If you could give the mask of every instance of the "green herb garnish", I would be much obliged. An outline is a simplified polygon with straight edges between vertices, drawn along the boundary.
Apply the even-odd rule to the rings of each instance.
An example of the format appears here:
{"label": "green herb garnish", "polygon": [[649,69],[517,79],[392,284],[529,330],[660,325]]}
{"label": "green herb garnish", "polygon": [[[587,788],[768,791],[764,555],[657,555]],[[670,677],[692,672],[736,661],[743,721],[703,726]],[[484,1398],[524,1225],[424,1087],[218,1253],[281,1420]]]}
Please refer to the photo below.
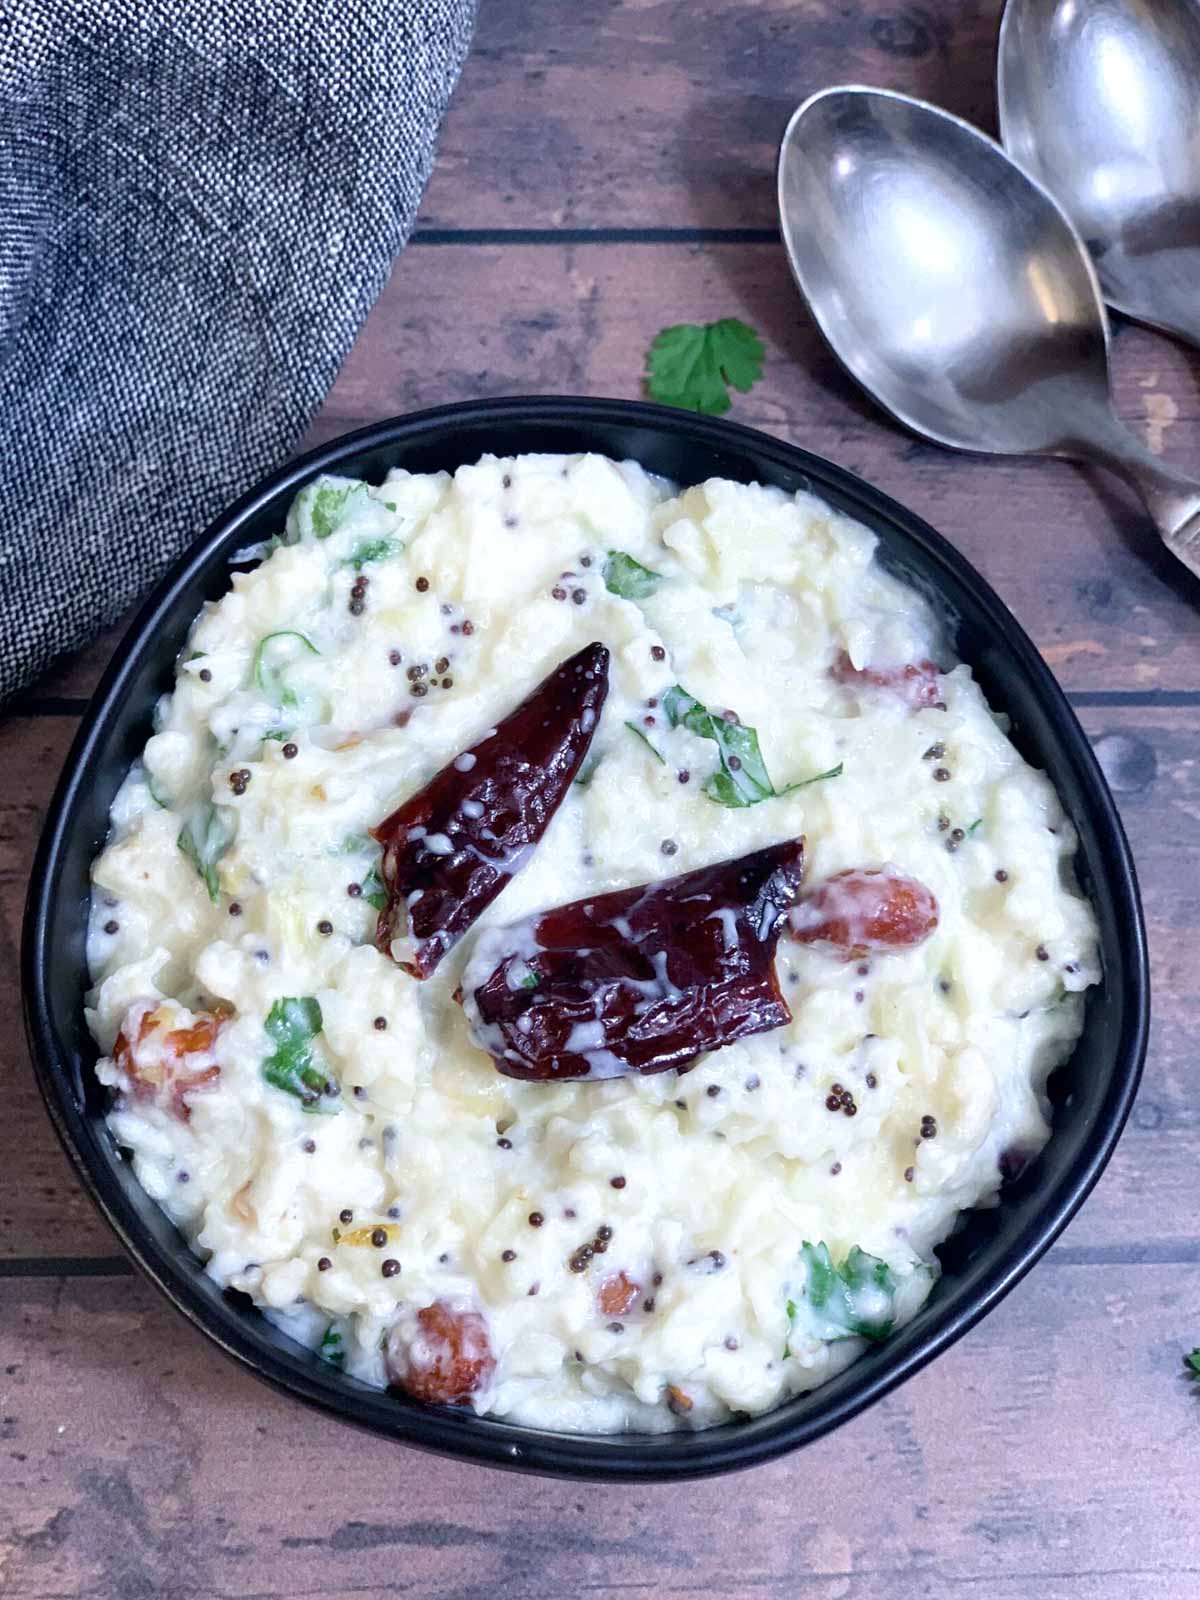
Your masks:
{"label": "green herb garnish", "polygon": [[1194,1350],[1184,1358],[1184,1363],[1188,1370],[1188,1374],[1192,1379],[1200,1381],[1200,1348]]}
{"label": "green herb garnish", "polygon": [[366,508],[369,498],[368,486],[361,482],[337,482],[322,478],[304,488],[294,499],[287,518],[287,542],[294,542],[309,531],[318,541],[328,538],[346,521]]}
{"label": "green herb garnish", "polygon": [[805,779],[792,782],[776,793],[781,796],[786,795],[820,781],[837,777],[842,775],[844,770],[844,764],[839,762],[836,766],[825,771]]}
{"label": "green herb garnish", "polygon": [[368,499],[367,485],[359,483],[342,487],[319,487],[314,492],[311,510],[312,531],[317,539],[322,540],[332,535],[344,521],[362,507]]}
{"label": "green herb garnish", "polygon": [[664,580],[662,575],[646,567],[625,552],[613,550],[609,552],[603,570],[603,576],[608,591],[619,597],[635,601],[649,597]]}
{"label": "green herb garnish", "polygon": [[[253,680],[268,699],[284,708],[294,709],[298,703],[296,695],[283,681],[283,670],[295,659],[298,652],[294,647],[285,648],[275,641],[296,640],[308,653],[319,655],[320,651],[305,634],[294,630],[280,630],[264,636],[256,650],[253,663]],[[273,729],[266,737],[279,737],[280,733]]]}
{"label": "green herb garnish", "polygon": [[[888,1264],[854,1246],[840,1266],[834,1266],[825,1243],[814,1245],[805,1240],[799,1252],[807,1270],[806,1300],[812,1312],[816,1331],[828,1341],[859,1335],[877,1341],[887,1338],[894,1325],[894,1301],[898,1280]],[[794,1323],[797,1309],[795,1302],[789,1302],[789,1320]]]}
{"label": "green herb garnish", "polygon": [[744,807],[787,794],[823,779],[839,776],[843,769],[840,763],[834,768],[777,790],[772,783],[761,754],[756,730],[739,722],[716,716],[680,686],[675,684],[664,698],[663,705],[671,728],[682,726],[697,736],[715,741],[718,750],[721,769],[704,785],[704,792],[716,802],[730,808]]}
{"label": "green herb garnish", "polygon": [[719,750],[720,770],[705,784],[705,794],[727,807],[744,807],[773,797],[776,793],[760,752],[756,730],[740,723],[713,716],[709,710],[680,686],[675,684],[666,694],[663,704],[671,728],[682,726],[699,737],[715,741]]}
{"label": "green herb garnish", "polygon": [[624,725],[631,732],[645,745],[660,764],[666,764],[666,759],[658,750],[641,728],[631,721],[626,721]]}
{"label": "green herb garnish", "polygon": [[602,759],[600,755],[592,755],[585,760],[573,782],[576,786],[587,788],[593,779]]}
{"label": "green herb garnish", "polygon": [[224,810],[208,800],[200,802],[192,808],[177,838],[178,847],[191,862],[205,884],[210,900],[216,905],[220,894],[217,864],[232,842],[234,830]]}
{"label": "green herb garnish", "polygon": [[376,910],[381,912],[387,909],[389,901],[388,892],[376,868],[372,867],[362,882],[361,889],[361,898],[368,903]]}
{"label": "green herb garnish", "polygon": [[263,1026],[275,1049],[263,1062],[262,1073],[268,1083],[300,1099],[306,1112],[321,1109],[338,1110],[336,1103],[329,1103],[326,1094],[328,1074],[315,1055],[312,1044],[324,1025],[319,1001],[312,997],[278,999],[272,1005]]}
{"label": "green herb garnish", "polygon": [[[789,1324],[789,1329],[794,1324],[798,1310],[796,1302],[789,1298],[786,1304],[786,1312]],[[786,1359],[791,1355],[790,1346],[790,1339],[784,1341],[783,1358]]]}
{"label": "green herb garnish", "polygon": [[663,329],[650,345],[646,362],[646,388],[654,400],[704,414],[720,415],[730,408],[729,387],[746,393],[761,376],[765,348],[755,329],[733,317],[704,325],[680,324]]}
{"label": "green herb garnish", "polygon": [[405,547],[401,541],[388,537],[362,541],[354,550],[340,565],[344,567],[351,567],[356,571],[361,571],[363,565],[402,553]]}
{"label": "green herb garnish", "polygon": [[344,1366],[345,1352],[344,1338],[341,1324],[335,1320],[329,1324],[318,1348],[318,1354],[321,1359],[340,1370]]}
{"label": "green herb garnish", "polygon": [[978,818],[970,824],[966,831],[967,837],[974,837],[977,832],[983,827],[983,818]]}

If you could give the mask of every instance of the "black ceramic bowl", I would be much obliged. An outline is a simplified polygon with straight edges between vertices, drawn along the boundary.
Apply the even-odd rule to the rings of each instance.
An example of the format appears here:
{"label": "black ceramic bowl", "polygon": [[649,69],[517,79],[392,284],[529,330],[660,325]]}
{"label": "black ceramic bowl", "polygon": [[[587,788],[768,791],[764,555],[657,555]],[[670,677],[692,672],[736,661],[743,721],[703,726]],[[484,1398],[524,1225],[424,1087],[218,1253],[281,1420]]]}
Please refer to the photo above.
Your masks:
{"label": "black ceramic bowl", "polygon": [[[281,1390],[405,1443],[480,1462],[577,1477],[666,1480],[748,1467],[813,1440],[877,1400],[957,1339],[1000,1300],[1056,1238],[1093,1186],[1117,1141],[1139,1081],[1148,1021],[1148,983],[1143,922],[1134,870],[1114,804],[1077,720],[1031,642],[992,590],[942,538],[900,505],[829,462],[742,427],[638,403],[544,398],[470,403],[382,423],[329,444],[280,471],[233,507],[177,562],[141,611],[94,696],[52,803],[33,871],[23,950],[27,1026],[40,1085],[55,1126],[84,1183],[138,1265],[188,1319],[242,1364]],[[630,459],[686,485],[714,475],[811,490],[878,533],[885,564],[936,600],[960,657],[972,665],[991,704],[1010,714],[1017,748],[1051,777],[1080,835],[1079,875],[1098,915],[1105,981],[1089,993],[1084,1032],[1072,1059],[1051,1081],[1055,1134],[1039,1160],[1006,1190],[1001,1207],[971,1214],[941,1252],[945,1272],[917,1318],[819,1389],[765,1415],[693,1434],[605,1437],[560,1435],[445,1410],[426,1409],[347,1379],[274,1329],[245,1301],[223,1295],[120,1158],[104,1125],[105,1097],[92,1072],[96,1052],[83,1020],[89,864],[104,840],[113,794],[149,734],[155,697],[172,685],[175,660],[201,603],[227,590],[230,553],[278,530],[295,490],[320,471],[378,479],[394,465],[422,473],[475,461],[481,454],[583,450]]]}

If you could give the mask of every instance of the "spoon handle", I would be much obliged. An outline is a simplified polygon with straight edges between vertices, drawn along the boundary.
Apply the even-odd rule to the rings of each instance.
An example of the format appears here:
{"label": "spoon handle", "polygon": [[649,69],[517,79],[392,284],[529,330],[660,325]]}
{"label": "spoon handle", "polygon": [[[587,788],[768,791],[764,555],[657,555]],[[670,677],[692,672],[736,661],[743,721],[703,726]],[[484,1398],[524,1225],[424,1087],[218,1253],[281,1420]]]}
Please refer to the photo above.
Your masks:
{"label": "spoon handle", "polygon": [[1200,577],[1200,482],[1166,465],[1114,420],[1111,425],[1097,431],[1081,443],[1080,452],[1108,467],[1126,480],[1141,497],[1167,548],[1193,573]]}

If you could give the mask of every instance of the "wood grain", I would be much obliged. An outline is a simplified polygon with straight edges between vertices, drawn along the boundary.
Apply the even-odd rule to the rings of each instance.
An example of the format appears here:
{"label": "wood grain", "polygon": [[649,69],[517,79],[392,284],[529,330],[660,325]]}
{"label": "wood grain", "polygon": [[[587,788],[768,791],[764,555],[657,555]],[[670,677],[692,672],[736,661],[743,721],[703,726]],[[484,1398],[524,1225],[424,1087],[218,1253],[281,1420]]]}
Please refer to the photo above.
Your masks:
{"label": "wood grain", "polygon": [[137,1280],[15,1281],[0,1298],[0,1478],[0,1589],[8,1600],[74,1596],[224,1600],[407,1596],[431,1600],[563,1600],[574,1595],[789,1600],[876,1600],[886,1597],[1070,1600],[1140,1594],[1187,1600],[1200,1594],[1192,1486],[1200,1469],[1200,1412],[1181,1370],[1180,1343],[1194,1335],[1196,1303],[1176,1269],[1149,1265],[1099,1270],[1049,1262],[1035,1272],[990,1319],[893,1397],[800,1455],[733,1479],[663,1489],[534,1481],[418,1456],[281,1399],[224,1360]]}
{"label": "wood grain", "polygon": [[444,127],[435,171],[422,210],[422,227],[774,227],[774,166],[777,143],[792,109],[810,92],[832,83],[864,82],[921,94],[995,131],[993,63],[1001,0],[927,0],[919,5],[888,0],[606,0],[603,5],[563,5],[560,0],[489,0],[480,7],[477,41]]}
{"label": "wood grain", "polygon": [[[1120,801],[1139,867],[1148,913],[1155,988],[1155,1011],[1149,1067],[1131,1124],[1101,1185],[1064,1240],[1080,1260],[1152,1251],[1157,1259],[1192,1260],[1196,1254],[1190,1225],[1200,1151],[1200,1121],[1194,1098],[1194,997],[1200,989],[1200,952],[1192,932],[1200,923],[1200,880],[1179,864],[1195,862],[1200,835],[1200,765],[1194,758],[1200,727],[1200,705],[1189,707],[1087,707],[1081,714]],[[0,1057],[9,1068],[0,1140],[0,1258],[112,1256],[118,1247],[70,1174],[37,1095],[22,1039],[15,985],[0,985]],[[0,803],[0,893],[7,968],[15,971],[20,908],[40,818],[73,731],[73,718],[16,719],[0,730],[0,766],[14,776]]]}

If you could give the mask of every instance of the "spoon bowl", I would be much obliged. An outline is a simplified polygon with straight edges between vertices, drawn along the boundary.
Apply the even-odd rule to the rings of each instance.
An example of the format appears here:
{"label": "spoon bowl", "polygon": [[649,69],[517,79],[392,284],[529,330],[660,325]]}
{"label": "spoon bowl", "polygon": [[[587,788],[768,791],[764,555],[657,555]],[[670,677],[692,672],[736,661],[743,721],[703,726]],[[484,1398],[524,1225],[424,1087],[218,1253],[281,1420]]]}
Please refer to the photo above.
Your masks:
{"label": "spoon bowl", "polygon": [[824,90],[800,105],[784,133],[778,167],[778,197],[783,238],[794,276],[819,327],[845,368],[885,409],[912,430],[948,447],[985,453],[1054,455],[1099,462],[1121,473],[1139,491],[1167,544],[1194,571],[1200,571],[1200,486],[1162,463],[1121,427],[1112,411],[1108,367],[1108,323],[1095,270],[1064,209],[990,138],[946,111],[893,92],[850,85]]}
{"label": "spoon bowl", "polygon": [[1016,161],[1056,196],[1073,220],[1094,259],[1106,300],[1127,315],[1200,345],[1200,4],[1187,0],[1156,4],[1133,0],[1008,0],[1001,27],[998,72],[998,99],[1003,142]]}
{"label": "spoon bowl", "polygon": [[789,258],[821,329],[849,370],[904,424],[952,448],[993,453],[1070,453],[1070,413],[1083,398],[1101,410],[1108,405],[1107,326],[1094,273],[1064,214],[975,128],[948,113],[884,90],[844,89],[819,93],[798,110],[784,139],[779,171],[780,208]]}

